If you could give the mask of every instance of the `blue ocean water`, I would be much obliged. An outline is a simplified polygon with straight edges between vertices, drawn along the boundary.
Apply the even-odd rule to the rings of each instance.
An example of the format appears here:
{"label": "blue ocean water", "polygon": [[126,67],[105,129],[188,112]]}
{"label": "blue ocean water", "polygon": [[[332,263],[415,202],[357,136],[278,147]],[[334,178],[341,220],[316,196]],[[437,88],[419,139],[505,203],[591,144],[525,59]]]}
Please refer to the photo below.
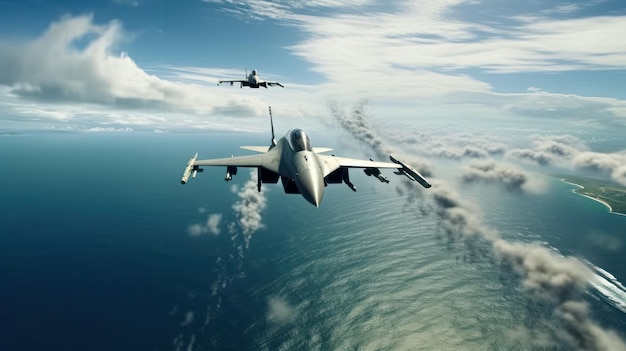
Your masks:
{"label": "blue ocean water", "polygon": [[[163,350],[390,349],[530,349],[514,337],[521,327],[540,329],[516,281],[505,278],[490,256],[469,259],[462,245],[447,242],[438,231],[436,219],[396,193],[391,186],[355,173],[356,194],[344,186],[328,187],[321,208],[315,209],[300,197],[283,194],[280,186],[266,186],[267,207],[262,213],[262,227],[253,233],[247,249],[232,206],[250,174],[242,169],[230,185],[223,181],[223,169],[208,169],[184,187],[179,182],[184,163],[196,151],[207,158],[239,153],[235,146],[266,143],[266,135],[216,134],[190,134],[184,135],[125,133],[121,134],[41,134],[0,136],[0,225],[0,350],[62,349],[67,350]],[[584,258],[622,282],[626,281],[624,233],[626,217],[609,214],[604,206],[571,192],[572,186],[547,177],[547,191],[539,195],[522,195],[481,184],[464,187],[461,195],[481,208],[485,222],[511,240],[545,243],[565,254]],[[591,289],[586,299],[591,303],[593,315],[600,325],[626,335],[625,315],[600,292]],[[222,214],[219,234],[189,235],[188,226],[206,222],[208,214]]]}
{"label": "blue ocean water", "polygon": [[[0,189],[2,226],[0,253],[2,320],[0,350],[55,349],[150,349],[171,343],[171,332],[179,324],[169,316],[173,301],[188,293],[188,287],[202,278],[204,269],[194,262],[199,258],[213,255],[186,238],[181,232],[194,215],[188,208],[196,208],[210,196],[219,198],[229,193],[226,187],[207,191],[211,183],[196,184],[195,190],[180,186],[180,168],[192,154],[191,149],[205,143],[212,135],[173,139],[166,136],[75,134],[47,134],[0,137],[0,158],[3,163]],[[184,148],[179,146],[181,140],[187,140]]]}

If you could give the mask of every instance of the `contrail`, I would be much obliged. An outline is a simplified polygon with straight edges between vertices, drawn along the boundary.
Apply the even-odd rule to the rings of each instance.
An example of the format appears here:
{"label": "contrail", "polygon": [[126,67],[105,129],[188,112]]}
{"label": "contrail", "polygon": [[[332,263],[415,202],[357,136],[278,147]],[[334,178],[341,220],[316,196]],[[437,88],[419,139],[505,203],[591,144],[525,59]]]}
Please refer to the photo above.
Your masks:
{"label": "contrail", "polygon": [[[498,231],[484,224],[482,220],[450,185],[435,178],[432,182],[432,188],[423,193],[430,198],[429,202],[440,222],[440,227],[448,236],[451,241],[458,238],[470,243],[472,238],[480,237],[491,243],[491,248],[496,255],[521,278],[524,293],[534,301],[555,303],[554,315],[558,321],[558,325],[553,326],[554,335],[571,349],[582,350],[626,350],[626,344],[614,331],[602,329],[591,317],[586,303],[579,299],[589,286],[589,279],[592,273],[583,262],[573,257],[562,257],[545,247],[535,244],[510,242],[502,238]],[[365,102],[361,101],[348,114],[334,103],[329,104],[331,114],[347,132],[359,141],[369,146],[381,158],[397,152],[383,140],[365,114]],[[412,184],[401,182],[398,192],[410,194],[416,192]],[[404,158],[415,165],[428,165],[424,160]],[[431,170],[427,168],[429,176],[434,177]],[[468,244],[468,249],[472,250],[473,244]],[[429,212],[424,208],[423,213]]]}

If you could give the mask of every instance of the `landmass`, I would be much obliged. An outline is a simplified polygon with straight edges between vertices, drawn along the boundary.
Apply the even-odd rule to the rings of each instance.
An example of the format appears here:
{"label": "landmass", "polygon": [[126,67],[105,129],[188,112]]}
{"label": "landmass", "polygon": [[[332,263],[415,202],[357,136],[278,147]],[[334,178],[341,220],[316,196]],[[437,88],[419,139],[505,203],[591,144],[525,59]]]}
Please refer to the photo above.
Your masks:
{"label": "landmass", "polygon": [[611,213],[626,215],[626,187],[607,181],[589,178],[566,175],[555,174],[550,176],[552,176],[560,179],[568,183],[582,187],[574,190],[574,192],[581,195],[602,203],[606,205]]}

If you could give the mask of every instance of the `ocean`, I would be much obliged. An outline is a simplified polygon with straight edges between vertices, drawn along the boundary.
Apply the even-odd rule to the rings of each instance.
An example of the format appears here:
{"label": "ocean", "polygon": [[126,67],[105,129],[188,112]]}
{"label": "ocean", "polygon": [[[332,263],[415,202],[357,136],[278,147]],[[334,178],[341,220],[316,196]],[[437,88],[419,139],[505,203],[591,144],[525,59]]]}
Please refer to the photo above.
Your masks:
{"label": "ocean", "polygon": [[[540,349],[537,338],[550,348],[568,349],[545,327],[553,325],[554,305],[534,302],[523,290],[518,277],[503,267],[486,242],[477,241],[477,252],[445,236],[423,189],[415,188],[418,198],[411,202],[395,191],[396,176],[389,174],[391,185],[355,172],[350,175],[358,190],[355,194],[345,185],[328,186],[321,207],[316,209],[298,195],[284,195],[280,185],[264,185],[262,196],[244,192],[251,173],[242,168],[230,184],[223,181],[224,169],[210,168],[183,187],[179,182],[186,160],[199,150],[201,159],[245,154],[237,145],[266,145],[267,135],[229,133],[177,134],[123,133],[38,133],[0,136],[0,207],[0,311],[1,315],[0,346],[1,350],[138,350],[377,350]],[[626,339],[626,291],[620,282],[626,281],[624,233],[626,217],[609,214],[605,206],[573,193],[574,186],[546,176],[546,190],[540,194],[521,194],[485,184],[459,186],[459,193],[480,212],[485,224],[498,230],[506,240],[540,244],[557,253],[586,260],[594,272],[593,285],[581,298],[589,304],[593,321]]]}

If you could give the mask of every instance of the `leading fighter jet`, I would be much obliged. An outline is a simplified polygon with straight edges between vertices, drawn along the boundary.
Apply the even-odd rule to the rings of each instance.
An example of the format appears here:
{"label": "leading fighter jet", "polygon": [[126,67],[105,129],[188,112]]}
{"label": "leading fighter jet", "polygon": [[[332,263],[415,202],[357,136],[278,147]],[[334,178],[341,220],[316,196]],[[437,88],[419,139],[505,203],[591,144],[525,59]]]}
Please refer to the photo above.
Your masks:
{"label": "leading fighter jet", "polygon": [[257,70],[252,70],[249,76],[246,69],[246,78],[242,80],[220,80],[218,84],[219,85],[223,83],[230,83],[231,87],[235,83],[240,83],[240,88],[247,86],[251,88],[255,88],[264,87],[267,89],[268,86],[272,86],[276,85],[281,87],[285,87],[281,83],[275,82],[270,82],[264,81],[259,78]]}
{"label": "leading fighter jet", "polygon": [[281,180],[285,193],[294,194],[300,194],[309,202],[318,208],[323,197],[325,187],[329,184],[345,183],[351,190],[356,191],[356,187],[350,182],[348,169],[353,168],[362,168],[368,176],[374,176],[382,182],[390,182],[380,171],[379,168],[395,169],[397,175],[404,175],[413,181],[418,181],[424,188],[430,188],[431,184],[413,168],[407,164],[390,156],[391,163],[331,156],[322,154],[333,149],[327,148],[313,147],[310,138],[304,130],[296,128],[288,131],[286,135],[276,141],[274,134],[273,121],[270,107],[270,115],[272,138],[270,146],[241,146],[241,148],[257,152],[261,154],[215,159],[197,160],[198,152],[188,161],[181,180],[181,184],[186,184],[190,177],[195,178],[198,172],[203,172],[202,166],[226,166],[225,181],[230,181],[237,172],[238,167],[256,167],[258,171],[257,184],[259,192],[263,183],[270,183],[275,184]]}

